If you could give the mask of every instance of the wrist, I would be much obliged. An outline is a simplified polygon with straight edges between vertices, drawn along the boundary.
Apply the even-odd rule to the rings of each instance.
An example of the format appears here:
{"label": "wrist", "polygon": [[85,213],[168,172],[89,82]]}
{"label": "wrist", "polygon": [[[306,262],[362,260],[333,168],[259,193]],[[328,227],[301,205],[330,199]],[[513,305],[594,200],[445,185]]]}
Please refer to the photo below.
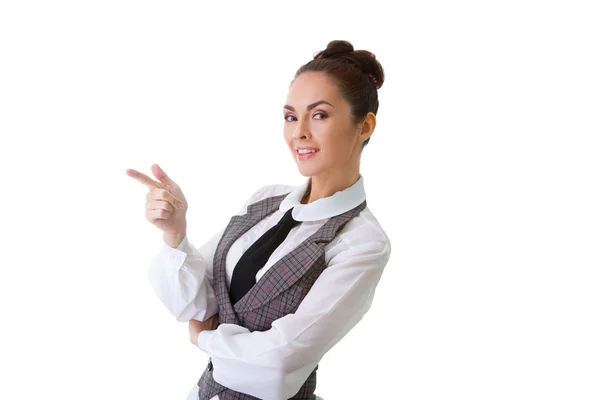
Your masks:
{"label": "wrist", "polygon": [[173,248],[177,248],[182,242],[186,235],[186,231],[182,233],[178,234],[171,234],[163,233],[163,241],[169,246]]}

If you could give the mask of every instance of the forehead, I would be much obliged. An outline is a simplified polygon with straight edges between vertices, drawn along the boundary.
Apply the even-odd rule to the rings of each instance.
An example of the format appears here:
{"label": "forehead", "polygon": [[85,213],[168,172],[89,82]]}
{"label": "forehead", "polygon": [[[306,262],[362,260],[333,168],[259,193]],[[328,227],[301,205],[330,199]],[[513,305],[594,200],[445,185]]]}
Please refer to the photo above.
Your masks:
{"label": "forehead", "polygon": [[334,103],[340,102],[340,95],[337,86],[329,79],[325,73],[319,72],[306,72],[298,76],[289,88],[287,99],[287,104],[302,106],[320,100],[325,100]]}

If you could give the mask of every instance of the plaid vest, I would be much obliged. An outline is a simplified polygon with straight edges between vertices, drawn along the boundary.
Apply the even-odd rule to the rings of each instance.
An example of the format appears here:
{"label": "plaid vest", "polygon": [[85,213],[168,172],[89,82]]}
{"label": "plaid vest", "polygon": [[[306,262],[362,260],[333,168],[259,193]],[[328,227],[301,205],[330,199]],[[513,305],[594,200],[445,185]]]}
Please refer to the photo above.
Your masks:
{"label": "plaid vest", "polygon": [[[251,331],[265,331],[270,329],[273,321],[296,311],[301,302],[325,267],[325,246],[332,241],[342,227],[366,207],[366,200],[356,207],[342,214],[332,217],[316,232],[306,239],[292,251],[276,262],[236,304],[232,306],[229,295],[226,274],[226,256],[233,243],[241,236],[260,221],[278,209],[281,202],[287,194],[264,199],[248,206],[246,214],[232,217],[221,238],[214,255],[214,288],[219,307],[219,324],[224,323],[236,324],[245,327]],[[208,365],[198,382],[200,400],[209,400],[217,394],[220,400],[256,400],[256,397],[229,389],[216,382],[212,374],[212,361]],[[299,400],[315,400],[316,378],[317,365],[296,394],[290,399]]]}

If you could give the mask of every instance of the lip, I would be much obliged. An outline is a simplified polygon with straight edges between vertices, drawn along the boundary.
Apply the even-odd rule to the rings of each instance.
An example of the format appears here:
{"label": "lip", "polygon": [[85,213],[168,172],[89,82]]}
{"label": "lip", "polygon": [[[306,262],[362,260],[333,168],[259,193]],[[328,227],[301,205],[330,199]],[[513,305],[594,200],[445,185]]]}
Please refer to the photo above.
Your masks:
{"label": "lip", "polygon": [[[306,147],[297,147],[296,149],[295,147],[296,154],[298,161],[302,161],[307,160],[313,157],[320,151],[318,148]],[[315,152],[304,154],[302,155],[298,153],[298,150],[316,150]]]}

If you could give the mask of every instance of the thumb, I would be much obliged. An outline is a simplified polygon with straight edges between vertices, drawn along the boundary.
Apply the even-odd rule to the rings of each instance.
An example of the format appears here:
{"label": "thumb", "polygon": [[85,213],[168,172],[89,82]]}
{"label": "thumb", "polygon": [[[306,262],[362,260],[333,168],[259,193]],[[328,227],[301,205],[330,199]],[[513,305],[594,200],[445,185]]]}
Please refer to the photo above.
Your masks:
{"label": "thumb", "polygon": [[159,165],[155,163],[151,166],[151,170],[155,177],[170,191],[174,189],[178,188],[177,184],[170,178],[168,176],[164,171]]}

